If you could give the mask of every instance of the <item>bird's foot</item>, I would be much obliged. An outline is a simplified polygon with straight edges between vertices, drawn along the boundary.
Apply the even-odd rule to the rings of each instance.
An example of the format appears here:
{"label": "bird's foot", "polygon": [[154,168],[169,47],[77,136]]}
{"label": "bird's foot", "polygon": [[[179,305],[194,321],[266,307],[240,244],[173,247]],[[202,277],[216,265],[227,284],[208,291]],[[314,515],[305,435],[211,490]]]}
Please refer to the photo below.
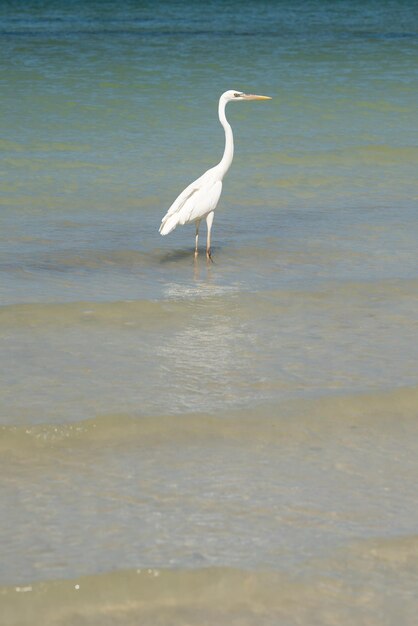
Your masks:
{"label": "bird's foot", "polygon": [[214,262],[212,256],[211,251],[209,248],[206,253],[207,260],[212,262],[213,264]]}

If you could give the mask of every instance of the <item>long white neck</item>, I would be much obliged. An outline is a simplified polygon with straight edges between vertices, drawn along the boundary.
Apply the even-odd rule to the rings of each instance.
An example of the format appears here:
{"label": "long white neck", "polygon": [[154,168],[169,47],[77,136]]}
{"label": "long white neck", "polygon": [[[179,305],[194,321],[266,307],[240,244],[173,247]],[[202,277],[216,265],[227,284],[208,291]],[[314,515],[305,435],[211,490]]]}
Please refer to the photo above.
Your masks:
{"label": "long white neck", "polygon": [[219,116],[219,120],[223,127],[225,132],[225,147],[223,156],[220,162],[217,167],[221,173],[222,177],[226,174],[229,169],[233,159],[234,151],[234,147],[233,134],[232,129],[226,118],[225,111],[227,100],[221,97],[219,104],[218,112]]}

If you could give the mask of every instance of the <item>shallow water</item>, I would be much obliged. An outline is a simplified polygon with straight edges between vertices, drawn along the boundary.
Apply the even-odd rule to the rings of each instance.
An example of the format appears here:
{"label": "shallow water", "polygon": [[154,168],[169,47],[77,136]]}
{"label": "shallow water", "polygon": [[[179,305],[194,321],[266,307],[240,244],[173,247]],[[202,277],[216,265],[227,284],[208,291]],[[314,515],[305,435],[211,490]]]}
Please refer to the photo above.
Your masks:
{"label": "shallow water", "polygon": [[[1,529],[0,598],[7,624],[388,624],[414,624],[418,578],[416,474],[417,470],[418,356],[417,87],[418,11],[408,2],[235,3],[220,3],[32,2],[0,6],[2,114],[0,146],[2,151],[0,262],[0,423]],[[271,102],[231,104],[226,110],[235,132],[236,154],[213,225],[214,265],[193,257],[194,227],[180,228],[165,239],[158,235],[159,220],[180,189],[221,157],[224,138],[216,116],[217,97],[229,87],[271,95]]]}

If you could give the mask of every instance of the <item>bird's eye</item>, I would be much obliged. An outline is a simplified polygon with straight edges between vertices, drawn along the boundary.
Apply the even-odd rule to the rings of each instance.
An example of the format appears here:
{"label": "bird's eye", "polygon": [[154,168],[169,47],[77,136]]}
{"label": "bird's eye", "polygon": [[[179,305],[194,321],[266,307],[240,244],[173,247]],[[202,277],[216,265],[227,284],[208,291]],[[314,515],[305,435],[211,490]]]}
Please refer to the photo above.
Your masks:
{"label": "bird's eye", "polygon": [[234,92],[234,97],[239,97],[243,94],[237,92],[235,94]]}

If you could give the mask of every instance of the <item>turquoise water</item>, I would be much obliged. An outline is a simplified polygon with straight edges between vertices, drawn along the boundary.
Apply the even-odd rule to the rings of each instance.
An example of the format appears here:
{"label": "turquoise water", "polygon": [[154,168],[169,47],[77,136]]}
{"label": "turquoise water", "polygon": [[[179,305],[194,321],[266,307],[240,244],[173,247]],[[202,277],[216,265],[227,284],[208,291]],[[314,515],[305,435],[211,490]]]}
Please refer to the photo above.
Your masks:
{"label": "turquoise water", "polygon": [[[411,2],[159,2],[32,2],[0,4],[0,80],[2,85],[0,212],[0,304],[1,540],[5,548],[0,565],[0,591],[9,624],[147,624],[411,624],[417,608],[414,590],[418,577],[416,519],[418,328],[418,130],[418,8]],[[214,263],[208,265],[203,254],[194,262],[194,226],[179,228],[166,239],[157,234],[161,218],[180,190],[222,157],[224,135],[216,115],[218,98],[227,88],[270,95],[269,103],[232,103],[226,110],[234,131],[236,152],[212,227]]]}

